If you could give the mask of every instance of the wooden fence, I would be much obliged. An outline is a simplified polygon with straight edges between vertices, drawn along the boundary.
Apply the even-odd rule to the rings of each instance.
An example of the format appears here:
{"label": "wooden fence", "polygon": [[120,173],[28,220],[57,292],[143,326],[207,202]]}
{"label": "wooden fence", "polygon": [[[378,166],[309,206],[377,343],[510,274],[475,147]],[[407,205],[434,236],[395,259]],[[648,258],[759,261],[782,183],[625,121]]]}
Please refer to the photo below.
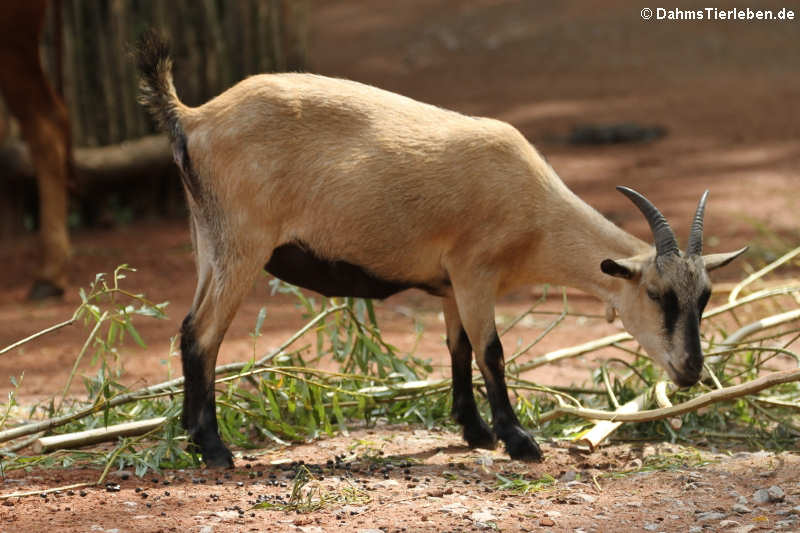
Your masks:
{"label": "wooden fence", "polygon": [[304,0],[63,0],[52,3],[42,51],[52,79],[61,89],[69,108],[75,146],[103,146],[142,136],[152,131],[150,122],[136,101],[136,74],[130,56],[130,47],[145,28],[152,27],[168,36],[171,42],[175,66],[175,83],[182,100],[191,106],[202,103],[248,75],[260,72],[302,70],[306,63],[308,2]]}

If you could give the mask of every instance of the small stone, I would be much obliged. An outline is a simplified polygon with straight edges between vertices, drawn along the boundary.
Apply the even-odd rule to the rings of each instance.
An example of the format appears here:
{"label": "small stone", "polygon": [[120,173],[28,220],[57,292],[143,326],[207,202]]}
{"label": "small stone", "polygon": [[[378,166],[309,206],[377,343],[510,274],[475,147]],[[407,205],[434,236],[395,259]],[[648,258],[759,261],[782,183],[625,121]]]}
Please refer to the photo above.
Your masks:
{"label": "small stone", "polygon": [[219,511],[212,513],[216,516],[222,519],[223,520],[234,520],[238,518],[238,512],[234,511]]}
{"label": "small stone", "polygon": [[497,520],[497,517],[488,511],[476,511],[471,514],[469,518],[478,528],[483,529],[496,529],[496,524],[493,522]]}
{"label": "small stone", "polygon": [[740,523],[736,521],[727,519],[719,522],[719,524],[718,524],[720,528],[726,528],[737,527],[741,524]]}
{"label": "small stone", "polygon": [[762,488],[755,491],[752,497],[754,503],[759,504],[769,503],[769,494],[767,490]]}
{"label": "small stone", "polygon": [[577,472],[573,470],[570,470],[566,472],[559,478],[560,481],[565,483],[568,482],[576,480],[577,476]]}
{"label": "small stone", "polygon": [[776,485],[768,487],[767,491],[771,502],[782,502],[785,498],[785,494],[782,488]]}
{"label": "small stone", "polygon": [[456,515],[460,515],[465,514],[470,510],[461,503],[456,502],[451,504],[446,505],[440,508],[440,511]]}
{"label": "small stone", "polygon": [[657,531],[661,526],[660,524],[656,523],[648,523],[643,526],[645,530],[650,531]]}
{"label": "small stone", "polygon": [[733,505],[732,510],[737,513],[742,514],[751,513],[752,509],[748,508],[747,506],[740,503],[737,503]]}
{"label": "small stone", "polygon": [[[325,533],[324,529],[318,526],[297,526],[297,528],[300,532],[305,533]],[[384,533],[380,530],[371,530],[374,531],[379,531],[382,533]]]}
{"label": "small stone", "polygon": [[595,502],[596,497],[583,493],[578,492],[569,495],[566,499],[567,503],[572,504],[590,504]]}
{"label": "small stone", "polygon": [[649,458],[649,457],[657,455],[657,451],[656,451],[655,447],[651,446],[652,445],[648,445],[643,448],[642,453],[642,458],[645,459]]}
{"label": "small stone", "polygon": [[752,498],[755,503],[760,504],[780,502],[784,501],[785,497],[785,493],[779,486],[774,485],[766,489],[761,488],[755,491]]}
{"label": "small stone", "polygon": [[707,512],[701,513],[697,515],[696,520],[701,523],[716,521],[718,521],[726,518],[726,514],[714,511]]}
{"label": "small stone", "polygon": [[701,533],[703,532],[703,528],[698,526],[692,526],[688,531],[688,533]]}
{"label": "small stone", "polygon": [[552,519],[548,518],[543,518],[539,520],[539,525],[545,527],[550,527],[555,525],[555,523]]}
{"label": "small stone", "polygon": [[122,480],[126,480],[130,478],[132,474],[131,473],[130,471],[124,470],[119,470],[111,473],[110,475],[118,478]]}

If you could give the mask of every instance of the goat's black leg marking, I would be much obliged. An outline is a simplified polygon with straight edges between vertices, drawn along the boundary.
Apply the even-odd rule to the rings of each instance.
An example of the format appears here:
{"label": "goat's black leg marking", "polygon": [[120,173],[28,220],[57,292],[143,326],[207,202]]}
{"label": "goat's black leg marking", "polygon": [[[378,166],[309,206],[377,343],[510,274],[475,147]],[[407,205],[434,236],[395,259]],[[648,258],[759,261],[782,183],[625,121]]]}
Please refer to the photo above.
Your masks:
{"label": "goat's black leg marking", "polygon": [[209,467],[233,467],[232,454],[224,445],[219,435],[216,416],[213,378],[209,380],[207,365],[203,351],[197,342],[191,313],[184,319],[181,330],[181,350],[183,371],[185,379],[182,424],[189,434],[190,442],[198,447],[205,463]]}
{"label": "goat's black leg marking", "polygon": [[463,426],[463,436],[468,445],[473,448],[495,449],[497,442],[495,435],[479,414],[473,393],[471,364],[472,354],[472,348],[465,331],[462,327],[456,339],[448,339],[448,346],[451,356],[453,383],[453,402],[452,413],[455,420]]}
{"label": "goat's black leg marking", "polygon": [[503,349],[499,339],[495,331],[485,349],[483,360],[485,366],[482,370],[486,384],[487,393],[492,412],[492,426],[496,435],[504,442],[511,458],[529,461],[541,461],[542,453],[537,443],[521,425],[513,410],[508,395],[505,379]]}

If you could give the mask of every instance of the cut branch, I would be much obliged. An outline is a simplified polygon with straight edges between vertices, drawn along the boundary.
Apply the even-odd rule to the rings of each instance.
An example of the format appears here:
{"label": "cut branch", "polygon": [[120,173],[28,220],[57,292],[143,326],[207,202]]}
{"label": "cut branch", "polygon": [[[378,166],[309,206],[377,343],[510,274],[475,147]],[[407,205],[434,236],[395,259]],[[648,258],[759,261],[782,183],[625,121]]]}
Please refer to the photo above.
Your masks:
{"label": "cut branch", "polygon": [[773,386],[796,381],[800,381],[800,369],[793,369],[772,373],[745,383],[712,391],[675,406],[631,413],[610,412],[601,410],[560,406],[540,417],[540,421],[548,421],[562,415],[572,415],[586,419],[615,421],[616,422],[643,422],[663,419],[680,415],[690,412],[714,403],[752,394]]}
{"label": "cut branch", "polygon": [[85,446],[115,439],[121,437],[141,435],[158,427],[166,421],[165,416],[151,419],[118,424],[107,427],[72,433],[39,438],[34,442],[32,447],[35,454],[41,454],[52,450],[73,448]]}

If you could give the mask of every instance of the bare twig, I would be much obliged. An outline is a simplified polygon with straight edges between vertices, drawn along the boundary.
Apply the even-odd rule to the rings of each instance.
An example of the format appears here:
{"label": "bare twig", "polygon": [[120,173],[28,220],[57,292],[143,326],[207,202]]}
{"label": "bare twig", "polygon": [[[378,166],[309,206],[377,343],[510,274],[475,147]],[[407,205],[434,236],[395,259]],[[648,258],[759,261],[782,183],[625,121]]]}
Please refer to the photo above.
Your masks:
{"label": "bare twig", "polygon": [[84,431],[39,438],[33,444],[32,448],[35,453],[40,454],[56,449],[63,449],[79,447],[115,439],[119,437],[140,435],[161,426],[166,420],[165,416],[152,419],[130,422]]}
{"label": "bare twig", "polygon": [[[99,398],[91,405],[83,409],[37,422],[25,424],[11,429],[0,432],[0,443],[35,433],[48,431],[65,424],[91,415],[104,409],[114,407],[149,397],[154,394],[170,392],[176,394],[183,393],[180,389],[184,382],[184,378],[180,377],[127,393],[115,396],[105,401]],[[347,307],[343,304],[328,309],[320,313],[279,347],[252,364],[253,367],[262,366],[284,351],[291,344],[329,315]],[[242,362],[218,366],[215,370],[215,375],[226,374],[240,371],[246,367],[251,366],[250,362]]]}
{"label": "bare twig", "polygon": [[[579,443],[587,445],[592,451],[604,440],[620,426],[624,422],[618,421],[602,420],[596,422],[592,428],[578,440]],[[647,405],[649,395],[649,389],[618,408],[613,412],[617,414],[637,413]]]}
{"label": "bare twig", "polygon": [[761,269],[747,277],[732,290],[729,296],[729,302],[735,302],[740,292],[746,287],[783,264],[789,261],[800,254],[800,247],[797,247]]}
{"label": "bare twig", "polygon": [[539,419],[544,422],[566,414],[572,415],[587,419],[604,420],[623,422],[641,422],[657,420],[677,416],[717,402],[723,401],[755,393],[770,387],[789,382],[800,381],[800,369],[794,369],[775,372],[745,383],[712,391],[672,407],[649,410],[636,413],[626,413],[610,412],[601,410],[560,406],[549,412],[542,415]]}

